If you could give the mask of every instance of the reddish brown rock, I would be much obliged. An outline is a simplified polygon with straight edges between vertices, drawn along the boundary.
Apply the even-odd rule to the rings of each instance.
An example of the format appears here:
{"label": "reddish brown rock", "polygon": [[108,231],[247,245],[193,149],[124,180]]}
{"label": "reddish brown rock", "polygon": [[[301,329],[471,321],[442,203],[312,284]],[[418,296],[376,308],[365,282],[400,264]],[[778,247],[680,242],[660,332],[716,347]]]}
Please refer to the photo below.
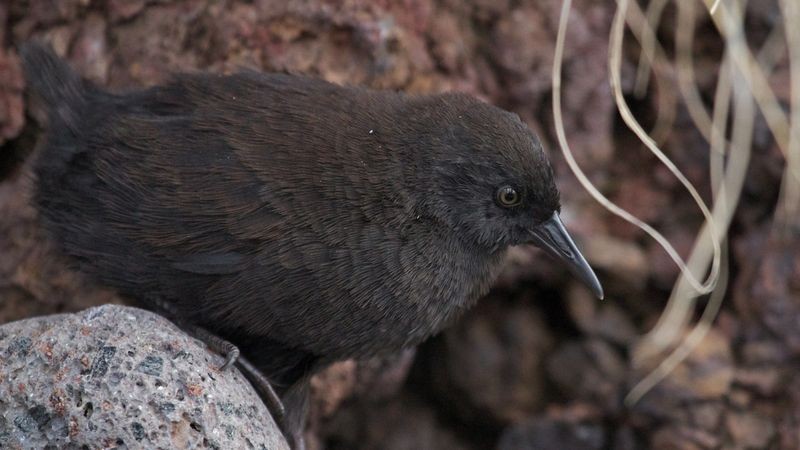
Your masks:
{"label": "reddish brown rock", "polygon": [[750,412],[732,412],[725,415],[725,426],[733,442],[742,447],[747,448],[765,448],[775,435],[775,428],[771,420],[756,413]]}
{"label": "reddish brown rock", "polygon": [[504,423],[519,421],[536,411],[543,401],[545,394],[544,358],[552,348],[552,338],[540,314],[528,305],[520,302],[508,305],[490,297],[486,299],[463,320],[451,329],[446,331],[438,343],[436,352],[428,362],[431,380],[444,401],[453,405],[455,412],[466,420],[485,421],[489,418]]}
{"label": "reddish brown rock", "polygon": [[[23,95],[24,81],[18,57],[13,50],[0,47],[0,148],[7,141],[18,136],[25,122]],[[0,24],[3,20],[2,6],[0,6]],[[4,28],[0,26],[0,32]]]}
{"label": "reddish brown rock", "polygon": [[111,21],[115,22],[130,19],[134,17],[144,9],[147,0],[108,0],[107,5],[108,14]]}
{"label": "reddish brown rock", "polygon": [[373,401],[380,401],[397,395],[406,379],[409,370],[414,359],[415,351],[411,349],[395,355],[373,358],[361,361],[349,360],[336,363],[332,365],[313,377],[311,381],[311,411],[307,427],[314,432],[318,431],[322,421],[331,416],[346,402],[352,400]]}
{"label": "reddish brown rock", "polygon": [[[716,329],[712,328],[689,356],[674,369],[659,386],[654,389],[653,394],[657,397],[664,395],[674,399],[693,400],[710,400],[723,398],[730,392],[734,377],[734,364],[730,341]],[[661,354],[644,358],[644,347],[639,346],[634,351],[634,359],[639,365],[639,373],[645,374],[654,369],[666,355]]]}
{"label": "reddish brown rock", "polygon": [[753,299],[749,302],[765,326],[782,339],[795,355],[800,354],[800,329],[797,325],[800,320],[800,266],[800,234],[787,231],[784,235],[775,230],[767,242],[755,282],[753,287],[749,294]]}
{"label": "reddish brown rock", "polygon": [[585,240],[584,250],[587,260],[592,262],[593,267],[618,279],[619,284],[624,285],[629,289],[640,290],[645,287],[650,272],[647,257],[641,248],[632,242],[604,235]]}
{"label": "reddish brown rock", "polygon": [[377,404],[366,410],[354,406],[341,411],[326,426],[325,434],[341,448],[357,448],[367,450],[400,450],[423,449],[452,450],[467,450],[479,448],[478,443],[471,443],[463,439],[453,430],[448,428],[437,416],[436,412],[419,400],[405,395],[385,403]]}
{"label": "reddish brown rock", "polygon": [[109,67],[110,63],[106,39],[107,26],[105,20],[98,14],[89,14],[82,22],[80,29],[71,46],[71,60],[74,67],[84,76],[102,85],[107,83]]}
{"label": "reddish brown rock", "polygon": [[497,450],[559,450],[563,449],[582,450],[599,450],[606,447],[606,439],[605,432],[600,425],[589,423],[575,423],[544,418],[535,418],[526,422],[512,427],[503,432],[497,446]]}
{"label": "reddish brown rock", "polygon": [[571,283],[568,288],[567,299],[567,307],[571,318],[582,332],[593,337],[598,337],[611,343],[626,346],[632,344],[638,336],[638,332],[626,311],[620,306],[614,303],[613,297],[610,301],[598,302],[595,296],[583,286],[576,283]]}
{"label": "reddish brown rock", "polygon": [[323,417],[331,415],[340,405],[345,400],[351,396],[355,387],[357,366],[355,360],[348,360],[334,364],[321,373],[314,376],[311,382],[311,393],[314,402],[313,407],[316,412]]}
{"label": "reddish brown rock", "polygon": [[719,438],[713,434],[686,426],[667,426],[660,429],[653,434],[650,447],[654,450],[704,450],[716,448],[720,442]]}
{"label": "reddish brown rock", "polygon": [[785,386],[787,375],[787,369],[780,367],[762,367],[744,368],[745,367],[736,369],[734,377],[735,383],[755,392],[757,394],[765,396],[772,396],[778,394]]}
{"label": "reddish brown rock", "polygon": [[547,370],[550,380],[564,394],[569,398],[577,399],[599,405],[605,410],[614,411],[619,407],[626,367],[623,359],[618,351],[600,339],[591,339],[580,342],[568,342],[557,349],[547,362]]}
{"label": "reddish brown rock", "polygon": [[[189,71],[203,67],[198,54],[202,49],[198,49],[193,40],[201,37],[191,35],[192,25],[198,23],[204,13],[204,3],[198,0],[164,4],[160,3],[147,8],[137,15],[135,20],[118,24],[109,30],[110,39],[118,43],[126,43],[113,49],[114,53],[109,69],[109,81],[111,85],[128,87],[154,84],[165,81],[169,73],[179,71]],[[186,42],[193,42],[186,48]]]}
{"label": "reddish brown rock", "polygon": [[12,23],[10,27],[15,38],[21,40],[29,36],[32,30],[39,28],[50,28],[59,24],[76,20],[89,4],[86,0],[65,0],[61,1],[41,0],[14,1],[9,2],[9,16],[19,18],[17,22]]}

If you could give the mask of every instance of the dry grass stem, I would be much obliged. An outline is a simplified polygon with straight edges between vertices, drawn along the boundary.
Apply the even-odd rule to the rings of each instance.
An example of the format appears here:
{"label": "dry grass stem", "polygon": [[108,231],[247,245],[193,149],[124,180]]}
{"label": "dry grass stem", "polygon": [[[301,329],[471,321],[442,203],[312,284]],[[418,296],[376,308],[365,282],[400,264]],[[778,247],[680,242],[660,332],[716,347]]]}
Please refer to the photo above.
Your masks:
{"label": "dry grass stem", "polygon": [[[773,29],[755,58],[745,40],[743,4],[739,0],[721,1],[703,0],[708,13],[725,41],[725,51],[719,66],[719,74],[711,112],[704,105],[693,69],[693,50],[697,13],[691,0],[677,2],[676,58],[672,67],[656,36],[667,0],[651,0],[644,14],[637,3],[626,0],[618,0],[609,41],[609,78],[617,108],[625,123],[641,141],[677,178],[695,201],[705,220],[688,258],[685,262],[661,233],[609,200],[591,182],[576,162],[567,141],[562,119],[561,100],[561,69],[571,0],[565,0],[562,6],[553,67],[553,110],[558,140],[569,166],[585,189],[609,211],[638,227],[658,242],[681,270],[664,312],[656,325],[640,342],[634,357],[636,363],[669,351],[657,368],[647,375],[628,395],[625,402],[634,403],[666,376],[692,352],[709,331],[724,299],[728,281],[726,242],[728,230],[742,191],[752,152],[752,141],[757,111],[763,114],[778,146],[786,156],[787,162],[781,196],[782,216],[797,221],[800,204],[800,120],[800,27],[784,31],[779,27]],[[708,207],[696,189],[641,126],[630,110],[621,88],[622,49],[626,22],[641,46],[634,94],[641,96],[647,93],[650,75],[659,83],[658,120],[664,122],[652,132],[669,133],[677,100],[665,101],[661,96],[674,73],[683,102],[695,126],[709,144],[710,158],[709,166],[712,207]],[[791,116],[787,118],[768,82],[773,69],[785,53],[787,40],[789,49],[792,90]],[[795,0],[781,0],[781,9],[785,23],[800,23],[800,6]],[[684,331],[690,320],[698,298],[710,293],[709,300],[698,322],[687,335]],[[727,125],[732,113],[732,123],[729,139]]]}

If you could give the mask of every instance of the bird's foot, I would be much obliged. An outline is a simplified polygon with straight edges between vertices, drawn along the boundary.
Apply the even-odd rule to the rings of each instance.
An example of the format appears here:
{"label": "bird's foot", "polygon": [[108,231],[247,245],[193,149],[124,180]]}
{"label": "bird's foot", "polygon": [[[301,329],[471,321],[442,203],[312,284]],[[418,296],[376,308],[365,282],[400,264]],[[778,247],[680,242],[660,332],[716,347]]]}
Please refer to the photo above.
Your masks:
{"label": "bird's foot", "polygon": [[218,369],[223,371],[229,368],[237,361],[240,356],[240,352],[237,346],[202,327],[193,324],[183,319],[174,306],[168,302],[160,298],[146,298],[145,303],[152,309],[171,320],[186,332],[205,343],[209,349],[225,357],[225,361]]}
{"label": "bird's foot", "polygon": [[258,393],[272,416],[282,431],[292,450],[305,450],[306,448],[302,429],[292,425],[286,414],[286,409],[283,402],[277,394],[268,379],[253,365],[245,357],[240,356],[236,364]]}
{"label": "bird's foot", "polygon": [[281,422],[285,414],[285,409],[280,399],[268,379],[249,361],[242,355],[236,345],[216,335],[201,327],[196,326],[192,326],[193,335],[205,343],[211,350],[224,356],[226,361],[218,368],[221,372],[231,367],[235,364],[255,389],[276,421]]}
{"label": "bird's foot", "polygon": [[[226,361],[218,368],[223,371],[235,365],[250,383],[256,391],[275,421],[282,429],[286,428],[284,423],[286,414],[285,407],[268,379],[248,360],[242,355],[236,345],[216,335],[201,327],[191,325],[191,331],[194,336],[204,342],[211,350],[224,356]],[[305,448],[301,434],[299,438],[292,433],[284,433],[293,450],[301,450]]]}
{"label": "bird's foot", "polygon": [[191,327],[191,331],[194,336],[202,341],[213,351],[223,356],[226,361],[218,368],[221,372],[231,367],[241,358],[240,351],[236,345],[216,335],[201,327],[192,325]]}
{"label": "bird's foot", "polygon": [[[241,372],[254,388],[272,416],[281,429],[292,450],[305,450],[305,443],[302,433],[287,425],[285,407],[269,380],[249,361],[242,355],[236,345],[202,327],[179,320],[175,320],[177,324],[187,332],[206,344],[209,349],[223,356],[225,360],[219,368],[220,371],[225,371],[235,365]],[[176,314],[170,306],[162,302],[155,304],[162,314],[175,318]]]}

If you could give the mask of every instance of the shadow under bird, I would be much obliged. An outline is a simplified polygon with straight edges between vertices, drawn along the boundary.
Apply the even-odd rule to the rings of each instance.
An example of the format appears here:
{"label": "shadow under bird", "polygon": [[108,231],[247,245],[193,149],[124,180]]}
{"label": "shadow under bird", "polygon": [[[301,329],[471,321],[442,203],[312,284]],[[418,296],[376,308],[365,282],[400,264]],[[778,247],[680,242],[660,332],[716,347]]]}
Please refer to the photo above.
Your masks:
{"label": "shadow under bird", "polygon": [[180,74],[164,85],[122,93],[110,93],[83,79],[41,44],[25,44],[21,50],[29,91],[49,110],[46,137],[35,163],[36,190],[34,199],[46,229],[83,272],[128,297],[208,333],[209,340],[229,350],[252,380],[267,378],[266,396],[276,391],[272,406],[294,448],[302,448],[301,434],[307,402],[309,376],[334,361],[389,353],[417,344],[450,324],[489,290],[509,246],[533,243],[563,263],[599,297],[603,295],[599,282],[559,219],[560,202],[553,172],[538,139],[515,115],[462,94],[416,95],[341,86],[302,76],[245,72],[227,76],[208,74]]}

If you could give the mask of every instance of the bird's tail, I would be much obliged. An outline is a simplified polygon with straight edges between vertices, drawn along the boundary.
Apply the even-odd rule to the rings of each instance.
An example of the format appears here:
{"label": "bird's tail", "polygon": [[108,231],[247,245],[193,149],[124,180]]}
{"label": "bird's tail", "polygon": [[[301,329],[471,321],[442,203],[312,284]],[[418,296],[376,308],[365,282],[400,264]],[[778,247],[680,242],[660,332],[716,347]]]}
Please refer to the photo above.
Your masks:
{"label": "bird's tail", "polygon": [[24,75],[30,93],[38,100],[42,102],[44,107],[49,111],[50,120],[58,120],[68,126],[74,126],[86,101],[86,94],[91,85],[84,80],[74,71],[48,47],[36,42],[28,42],[21,45],[20,50]]}

